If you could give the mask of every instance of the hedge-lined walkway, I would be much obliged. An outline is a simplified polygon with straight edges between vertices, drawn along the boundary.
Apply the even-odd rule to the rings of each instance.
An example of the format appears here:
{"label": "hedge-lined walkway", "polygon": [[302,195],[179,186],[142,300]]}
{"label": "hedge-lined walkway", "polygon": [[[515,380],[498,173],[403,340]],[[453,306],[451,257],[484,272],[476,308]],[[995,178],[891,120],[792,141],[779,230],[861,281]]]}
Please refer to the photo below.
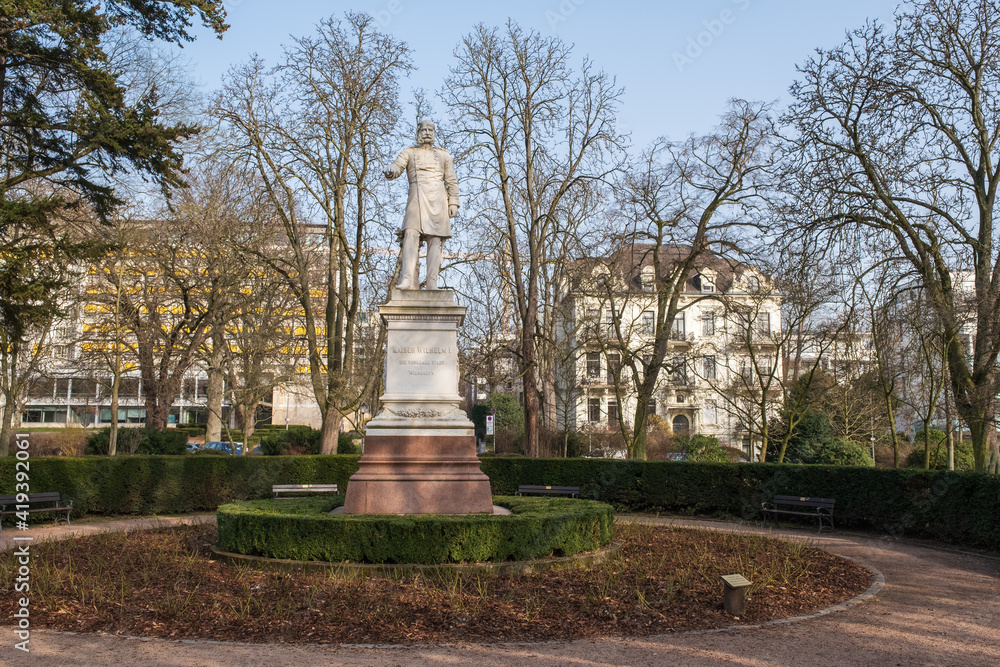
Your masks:
{"label": "hedge-lined walkway", "polygon": [[[876,598],[841,612],[797,622],[715,632],[630,639],[589,640],[526,645],[479,646],[475,645],[404,647],[348,647],[221,644],[216,642],[147,640],[39,631],[32,634],[30,658],[13,649],[14,635],[5,618],[0,636],[8,638],[0,648],[0,663],[64,666],[131,664],[164,666],[269,665],[274,667],[316,665],[403,665],[416,667],[476,664],[480,667],[559,665],[581,666],[628,665],[797,665],[933,665],[992,666],[1000,664],[1000,560],[857,536],[837,534],[817,536],[804,531],[778,531],[783,534],[809,540],[830,551],[865,562],[883,573],[887,585]],[[211,520],[209,515],[155,520],[145,519],[89,523],[67,528],[38,527],[28,532],[40,539],[141,525],[162,525],[191,520]],[[735,524],[659,519],[663,523],[704,526],[720,529],[747,529]],[[4,544],[16,533],[3,531]]]}

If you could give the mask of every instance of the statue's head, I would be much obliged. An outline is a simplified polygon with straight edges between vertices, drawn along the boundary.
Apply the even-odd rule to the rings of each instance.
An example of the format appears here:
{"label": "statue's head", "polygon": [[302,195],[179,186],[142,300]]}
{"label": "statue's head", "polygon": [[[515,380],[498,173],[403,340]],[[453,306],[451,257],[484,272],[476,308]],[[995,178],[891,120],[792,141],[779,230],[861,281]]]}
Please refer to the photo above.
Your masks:
{"label": "statue's head", "polygon": [[435,123],[428,119],[422,119],[417,121],[417,128],[416,132],[417,138],[417,143],[421,145],[433,145],[435,140]]}

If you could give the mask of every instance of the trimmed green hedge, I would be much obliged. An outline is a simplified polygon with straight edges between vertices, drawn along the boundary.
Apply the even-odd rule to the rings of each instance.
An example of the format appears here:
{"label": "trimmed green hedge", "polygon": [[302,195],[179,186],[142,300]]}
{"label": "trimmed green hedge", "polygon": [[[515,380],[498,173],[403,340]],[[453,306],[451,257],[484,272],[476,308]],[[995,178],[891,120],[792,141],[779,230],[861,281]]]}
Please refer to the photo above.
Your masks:
{"label": "trimmed green hedge", "polygon": [[328,515],[329,511],[342,503],[342,499],[291,499],[248,501],[224,505],[218,509],[218,544],[223,551],[281,559],[366,563],[413,563],[428,564],[525,560],[553,555],[560,556],[595,550],[609,543],[613,536],[613,510],[609,505],[591,501],[566,499],[505,497],[494,500],[514,512],[510,516],[487,515],[452,516]]}
{"label": "trimmed green hedge", "polygon": [[[74,517],[87,514],[122,515],[167,514],[214,510],[231,501],[270,497],[272,484],[334,483],[345,489],[349,478],[358,468],[356,456],[291,456],[287,457],[233,456],[118,456],[114,457],[58,457],[32,458],[28,465],[31,492],[59,491],[65,498],[74,499]],[[14,459],[0,460],[0,488],[13,489]]]}
{"label": "trimmed green hedge", "polygon": [[482,471],[490,477],[494,494],[514,493],[518,484],[580,485],[582,498],[598,499],[626,511],[659,512],[758,519],[761,501],[770,501],[776,494],[835,498],[834,519],[837,527],[870,529],[896,536],[908,535],[1000,550],[1000,477],[973,473],[863,467],[729,463],[649,462],[580,459],[569,460],[513,458],[491,458],[482,460]]}
{"label": "trimmed green hedge", "polygon": [[[642,462],[589,459],[534,459],[519,457],[483,457],[482,470],[490,477],[493,495],[514,495],[519,484],[580,485],[582,497],[609,503],[619,510],[759,519],[759,504],[777,494],[808,495],[836,499],[835,521],[838,528],[860,528],[1000,550],[1000,477],[971,473],[919,470],[731,463]],[[58,491],[75,500],[75,516],[90,513],[117,515],[167,513],[212,510],[227,502],[269,497],[272,483],[334,483],[346,490],[349,477],[357,470],[357,456],[330,456],[236,457],[146,456],[32,458],[30,472],[31,491]],[[0,463],[0,492],[13,492],[15,460],[11,456]]]}

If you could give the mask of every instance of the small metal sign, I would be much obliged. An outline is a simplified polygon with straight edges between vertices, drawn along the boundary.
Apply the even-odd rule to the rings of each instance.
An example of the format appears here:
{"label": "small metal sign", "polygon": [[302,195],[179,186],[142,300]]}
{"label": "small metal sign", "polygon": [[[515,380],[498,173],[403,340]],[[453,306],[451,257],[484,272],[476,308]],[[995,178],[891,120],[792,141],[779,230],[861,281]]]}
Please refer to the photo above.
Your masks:
{"label": "small metal sign", "polygon": [[720,577],[729,587],[736,588],[743,588],[751,585],[751,582],[743,576],[739,574],[734,574],[730,575],[725,575]]}
{"label": "small metal sign", "polygon": [[494,415],[486,415],[486,435],[494,435]]}

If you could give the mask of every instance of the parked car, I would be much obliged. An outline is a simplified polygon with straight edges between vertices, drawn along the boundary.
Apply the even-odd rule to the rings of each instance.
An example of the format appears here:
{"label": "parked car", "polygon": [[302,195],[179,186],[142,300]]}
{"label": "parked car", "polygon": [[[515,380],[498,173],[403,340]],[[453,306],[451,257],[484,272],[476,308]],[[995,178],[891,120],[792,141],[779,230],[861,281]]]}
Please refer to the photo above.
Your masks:
{"label": "parked car", "polygon": [[202,449],[202,445],[196,442],[189,441],[187,444],[187,453],[196,453]]}
{"label": "parked car", "polygon": [[[229,442],[217,441],[205,443],[204,450],[214,450],[229,454],[233,452]],[[244,446],[242,442],[234,442],[235,450],[235,455],[242,455]]]}
{"label": "parked car", "polygon": [[623,450],[616,450],[608,448],[597,448],[585,455],[584,458],[598,458],[621,459],[626,459],[626,452]]}

